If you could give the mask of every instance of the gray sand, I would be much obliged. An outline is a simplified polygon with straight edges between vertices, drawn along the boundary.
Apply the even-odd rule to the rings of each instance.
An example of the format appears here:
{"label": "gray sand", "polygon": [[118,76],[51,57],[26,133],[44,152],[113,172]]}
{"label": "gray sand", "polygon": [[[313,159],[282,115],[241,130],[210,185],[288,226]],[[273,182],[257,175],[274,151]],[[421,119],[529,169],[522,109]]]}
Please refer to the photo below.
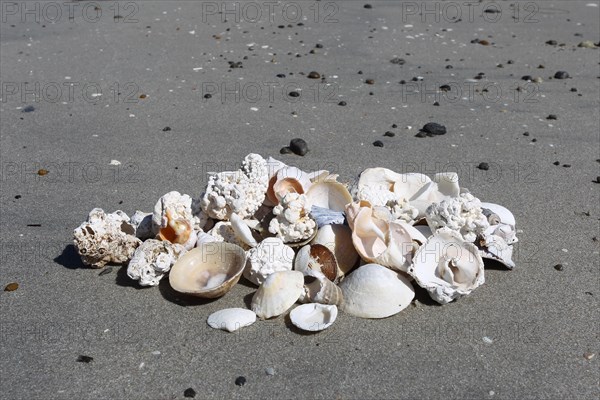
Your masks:
{"label": "gray sand", "polygon": [[[363,9],[363,2],[294,2],[283,14],[284,2],[273,6],[271,23],[264,2],[228,4],[237,14],[217,14],[223,3],[185,1],[121,2],[97,2],[103,13],[78,2],[69,21],[69,8],[58,1],[62,16],[44,2],[28,2],[33,16],[2,1],[1,50],[1,246],[0,286],[18,281],[18,291],[0,293],[0,394],[4,399],[174,399],[192,387],[200,398],[595,399],[599,394],[599,245],[598,175],[599,170],[599,49],[576,47],[583,40],[599,41],[598,0],[519,2],[518,14],[508,1],[496,2],[502,13],[481,13],[488,3],[475,4],[472,18],[463,2],[372,2],[373,9]],[[459,172],[460,184],[485,201],[503,204],[515,213],[519,231],[513,272],[499,266],[486,270],[486,284],[467,297],[440,308],[419,292],[417,303],[394,317],[367,321],[342,314],[329,330],[311,335],[298,333],[285,317],[257,323],[234,334],[210,329],[205,318],[218,309],[246,306],[255,288],[242,282],[220,300],[207,302],[176,295],[165,280],[158,288],[139,289],[118,266],[105,276],[82,266],[72,246],[72,232],[93,208],[151,211],[158,197],[173,189],[198,197],[207,183],[206,172],[235,169],[249,151],[273,156],[305,170],[328,169],[349,182],[365,167],[383,166],[399,172]],[[305,157],[278,153],[294,136],[305,138],[311,150]],[[431,138],[413,137],[427,121],[446,125],[448,134]],[[570,80],[549,79],[559,70],[568,71]],[[326,77],[325,83],[305,77],[312,70]],[[293,10],[302,10],[304,25],[298,27]],[[543,78],[541,84],[522,81],[523,75]],[[91,363],[76,362],[79,355],[94,357]],[[417,13],[438,6],[440,15]],[[437,92],[442,84],[451,84],[451,93]],[[247,378],[244,387],[233,384],[239,375]],[[475,168],[482,161],[490,164],[488,172]],[[390,63],[395,56],[406,60],[404,65]],[[458,6],[463,20],[452,22]],[[287,93],[299,89],[300,98],[287,97]],[[230,70],[228,61],[243,64]],[[382,137],[390,129],[396,137]],[[381,139],[384,148],[371,145]],[[470,42],[485,39],[489,45]],[[552,268],[562,262],[564,271]]]}

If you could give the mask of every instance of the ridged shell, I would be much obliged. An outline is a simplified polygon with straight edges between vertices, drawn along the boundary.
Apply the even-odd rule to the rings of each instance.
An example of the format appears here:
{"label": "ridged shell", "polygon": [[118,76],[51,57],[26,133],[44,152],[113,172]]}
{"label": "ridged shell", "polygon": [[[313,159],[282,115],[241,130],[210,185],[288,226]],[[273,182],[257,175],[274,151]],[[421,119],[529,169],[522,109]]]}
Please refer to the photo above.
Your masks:
{"label": "ridged shell", "polygon": [[338,286],[328,279],[320,272],[312,270],[308,270],[305,274],[304,279],[304,287],[303,292],[299,300],[303,303],[313,303],[341,305],[343,304],[343,295],[341,290]]}
{"label": "ridged shell", "polygon": [[284,271],[270,274],[256,292],[252,299],[251,308],[259,318],[266,319],[281,315],[289,309],[299,298],[303,291],[304,277],[302,273],[297,271]]}

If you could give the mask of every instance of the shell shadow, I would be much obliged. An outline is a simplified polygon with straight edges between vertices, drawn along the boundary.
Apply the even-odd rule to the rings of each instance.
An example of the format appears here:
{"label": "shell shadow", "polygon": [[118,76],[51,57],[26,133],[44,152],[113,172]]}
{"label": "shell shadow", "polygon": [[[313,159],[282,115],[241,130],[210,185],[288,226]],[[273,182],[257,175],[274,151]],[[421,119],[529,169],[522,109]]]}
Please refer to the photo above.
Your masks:
{"label": "shell shadow", "polygon": [[117,274],[115,279],[115,283],[119,286],[126,287],[131,287],[140,290],[144,288],[136,281],[130,278],[127,274],[127,266],[119,267],[117,265]]}
{"label": "shell shadow", "polygon": [[251,309],[251,305],[252,299],[255,293],[256,292],[251,292],[244,296],[243,299],[244,303],[248,309]]}
{"label": "shell shadow", "polygon": [[177,292],[171,287],[168,281],[168,277],[164,277],[160,282],[158,286],[159,290],[161,294],[166,300],[178,305],[185,307],[202,305],[209,304],[215,301],[219,300],[219,298],[210,299],[198,297]]}
{"label": "shell shadow", "polygon": [[485,258],[484,261],[484,266],[485,270],[495,270],[504,271],[508,270],[512,270],[497,260]]}
{"label": "shell shadow", "polygon": [[414,283],[413,288],[414,286],[415,295],[414,300],[415,300],[424,305],[429,306],[440,306],[442,305],[438,303],[432,299],[426,289],[422,288]]}
{"label": "shell shadow", "polygon": [[255,289],[258,287],[248,280],[242,275],[240,278],[240,279],[237,284],[240,285],[250,288]]}
{"label": "shell shadow", "polygon": [[54,258],[53,261],[64,267],[69,269],[90,268],[81,262],[81,258],[73,244],[69,244],[62,250],[61,254]]}

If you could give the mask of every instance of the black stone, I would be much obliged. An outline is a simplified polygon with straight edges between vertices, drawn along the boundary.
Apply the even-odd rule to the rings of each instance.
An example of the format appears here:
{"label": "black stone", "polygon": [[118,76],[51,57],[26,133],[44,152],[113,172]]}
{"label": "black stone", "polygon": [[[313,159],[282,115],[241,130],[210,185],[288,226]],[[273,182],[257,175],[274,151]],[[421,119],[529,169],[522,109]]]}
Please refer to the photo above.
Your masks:
{"label": "black stone", "polygon": [[565,71],[557,71],[554,76],[555,79],[566,79],[570,77],[568,73]]}
{"label": "black stone", "polygon": [[427,135],[428,136],[443,135],[447,133],[446,127],[440,124],[432,122],[425,124],[421,129],[421,131],[426,133]]}
{"label": "black stone", "polygon": [[25,107],[22,111],[23,113],[27,113],[32,112],[35,110],[35,107],[31,105],[29,105]]}
{"label": "black stone", "polygon": [[564,266],[563,265],[559,263],[559,264],[554,265],[554,267],[553,268],[558,271],[562,271],[564,270]]}
{"label": "black stone", "polygon": [[451,90],[451,89],[450,85],[445,84],[445,85],[440,86],[440,88],[439,89],[444,92],[447,92]]}
{"label": "black stone", "polygon": [[320,79],[321,77],[321,76],[318,72],[314,71],[312,71],[306,76],[310,79]]}
{"label": "black stone", "polygon": [[552,164],[556,166],[560,165],[560,162],[559,161],[556,161]]}
{"label": "black stone", "polygon": [[235,383],[238,386],[244,386],[246,383],[246,378],[242,376],[240,376],[236,378]]}
{"label": "black stone", "polygon": [[189,388],[185,390],[184,391],[184,397],[189,398],[194,398],[196,395],[196,393],[194,389],[193,388]]}
{"label": "black stone", "polygon": [[382,142],[378,140],[374,142],[373,141],[373,145],[376,147],[384,147],[384,146],[383,142]]}
{"label": "black stone", "polygon": [[577,88],[571,88],[570,91],[573,92],[577,92],[578,91]]}
{"label": "black stone", "polygon": [[15,195],[14,197],[15,199],[19,199],[23,196],[19,195]]}
{"label": "black stone", "polygon": [[318,42],[315,46],[315,48],[323,48],[323,45],[319,43]]}
{"label": "black stone", "polygon": [[557,45],[557,41],[555,40],[549,40],[545,42],[547,45]]}
{"label": "black stone", "polygon": [[406,82],[405,80],[401,80],[401,81],[398,83],[403,85],[407,83]]}
{"label": "black stone", "polygon": [[284,74],[277,74],[276,77],[280,78],[284,78],[287,76]]}
{"label": "black stone", "polygon": [[300,95],[300,93],[295,91],[293,91],[289,93],[289,96],[292,97],[299,97]]}
{"label": "black stone", "polygon": [[172,129],[168,126],[162,129],[163,132],[171,131]]}
{"label": "black stone", "polygon": [[383,136],[390,137],[394,137],[395,135],[395,133],[390,131],[386,131],[388,132],[385,132]]}
{"label": "black stone", "polygon": [[300,156],[303,156],[309,151],[307,143],[302,139],[300,138],[295,138],[290,141],[290,143],[289,147],[292,151],[294,153]]}
{"label": "black stone", "polygon": [[528,136],[531,134],[529,132],[525,132],[524,131],[523,136]]}
{"label": "black stone", "polygon": [[570,164],[563,164],[563,167],[568,168],[572,167],[571,166]]}
{"label": "black stone", "polygon": [[437,101],[436,100],[433,104],[433,106],[438,106],[441,104]]}
{"label": "black stone", "polygon": [[287,147],[282,147],[280,150],[280,154],[291,154],[293,153],[291,149],[290,148],[286,146]]}
{"label": "black stone", "polygon": [[375,83],[376,82],[372,79],[367,79],[366,78],[365,83],[371,85]]}
{"label": "black stone", "polygon": [[340,106],[345,106],[347,105],[346,101],[341,101],[337,104]]}
{"label": "black stone", "polygon": [[532,81],[533,79],[534,78],[530,75],[523,75],[521,79],[525,81]]}
{"label": "black stone", "polygon": [[403,65],[407,62],[404,59],[400,58],[393,58],[393,59],[389,61],[393,64],[402,65]]}
{"label": "black stone", "polygon": [[422,131],[419,132],[414,136],[418,138],[423,138],[427,136],[427,133],[426,133]]}
{"label": "black stone", "polygon": [[557,116],[554,114],[549,114],[546,119],[551,120],[557,120]]}
{"label": "black stone", "polygon": [[372,9],[372,5],[370,4],[365,4],[363,7],[366,9]]}
{"label": "black stone", "polygon": [[93,357],[88,356],[84,355],[79,355],[76,361],[78,362],[89,363],[92,361],[93,361]]}
{"label": "black stone", "polygon": [[392,124],[391,128],[392,127],[393,128],[397,128],[397,124]]}
{"label": "black stone", "polygon": [[208,99],[212,98],[212,95],[207,93],[207,94],[204,95],[205,100],[206,99]]}
{"label": "black stone", "polygon": [[489,164],[485,162],[481,162],[477,167],[478,169],[486,171],[489,170]]}

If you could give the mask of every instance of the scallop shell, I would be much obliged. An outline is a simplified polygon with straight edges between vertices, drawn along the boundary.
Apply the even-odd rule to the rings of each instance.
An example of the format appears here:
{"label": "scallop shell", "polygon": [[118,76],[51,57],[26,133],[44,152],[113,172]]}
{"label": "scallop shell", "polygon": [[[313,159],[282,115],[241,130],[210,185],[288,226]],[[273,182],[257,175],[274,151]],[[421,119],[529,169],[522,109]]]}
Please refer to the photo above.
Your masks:
{"label": "scallop shell", "polygon": [[465,241],[459,233],[445,227],[437,230],[419,249],[413,259],[413,265],[408,269],[408,273],[413,277],[420,286],[426,289],[434,300],[441,304],[445,304],[459,297],[470,294],[473,290],[484,283],[484,263],[476,246],[472,243]]}
{"label": "scallop shell", "polygon": [[331,250],[325,246],[320,244],[314,244],[312,245],[306,245],[299,250],[294,261],[294,269],[305,274],[307,270],[315,270],[324,274],[330,281],[335,282],[338,277],[338,264],[334,254]]}
{"label": "scallop shell", "polygon": [[314,332],[326,329],[333,324],[337,317],[338,311],[336,305],[328,305],[311,303],[301,305],[293,309],[290,313],[290,320],[295,326],[303,330]]}
{"label": "scallop shell", "polygon": [[224,330],[229,332],[233,332],[239,329],[253,324],[256,320],[256,314],[250,310],[239,308],[230,308],[228,309],[224,309],[213,313],[208,317],[207,322],[212,328]]}
{"label": "scallop shell", "polygon": [[325,180],[312,184],[306,193],[306,209],[310,209],[314,206],[320,207],[340,212],[344,211],[347,204],[352,203],[353,199],[345,185],[335,181]]}
{"label": "scallop shell", "polygon": [[328,279],[327,279],[323,273],[313,270],[306,270],[304,278],[304,285],[303,292],[299,300],[303,303],[312,302],[310,303],[330,304],[341,305],[343,302],[343,295],[341,290],[338,286]]}
{"label": "scallop shell", "polygon": [[240,247],[233,244],[222,242],[205,243],[189,251],[178,259],[171,269],[169,276],[169,281],[173,289],[179,292],[206,298],[216,298],[222,296],[232,288],[239,280],[246,263],[246,252]]}
{"label": "scallop shell", "polygon": [[298,271],[284,271],[272,273],[268,276],[253,296],[251,304],[251,308],[260,319],[266,319],[281,315],[289,309],[299,298],[303,292],[304,277],[302,273]]}
{"label": "scallop shell", "polygon": [[326,225],[320,228],[312,243],[313,244],[320,244],[325,246],[334,253],[338,267],[338,276],[341,277],[348,273],[356,264],[359,256],[352,242],[352,231],[347,225],[335,224],[330,225]]}
{"label": "scallop shell", "polygon": [[414,297],[414,290],[409,280],[402,275],[378,264],[367,264],[360,267],[349,275],[340,285],[344,300],[342,310],[352,315],[363,318],[385,318],[400,312],[410,304]]}

